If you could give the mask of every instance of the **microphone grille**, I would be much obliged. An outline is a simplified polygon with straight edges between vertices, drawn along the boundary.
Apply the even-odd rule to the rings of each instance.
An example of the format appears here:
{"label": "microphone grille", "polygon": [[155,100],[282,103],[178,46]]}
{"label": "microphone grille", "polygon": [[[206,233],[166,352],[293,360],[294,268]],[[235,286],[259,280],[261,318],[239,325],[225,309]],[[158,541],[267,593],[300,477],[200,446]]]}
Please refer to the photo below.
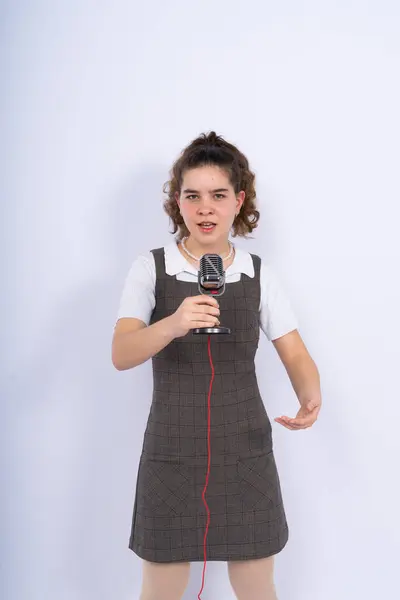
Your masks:
{"label": "microphone grille", "polygon": [[223,262],[221,256],[217,254],[206,254],[201,257],[200,264],[200,272],[202,277],[217,275],[219,276],[223,274]]}

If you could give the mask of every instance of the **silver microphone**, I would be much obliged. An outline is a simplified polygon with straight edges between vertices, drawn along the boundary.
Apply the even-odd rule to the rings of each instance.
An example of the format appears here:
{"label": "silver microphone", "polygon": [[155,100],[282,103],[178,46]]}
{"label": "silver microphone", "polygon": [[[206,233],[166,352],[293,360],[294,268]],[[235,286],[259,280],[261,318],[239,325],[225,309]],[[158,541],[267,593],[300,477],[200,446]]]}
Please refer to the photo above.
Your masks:
{"label": "silver microphone", "polygon": [[201,294],[220,296],[225,292],[225,273],[223,267],[223,262],[221,256],[217,254],[206,254],[201,257],[198,275],[198,287]]}
{"label": "silver microphone", "polygon": [[[200,262],[198,276],[198,289],[201,294],[219,297],[223,295],[225,291],[225,272],[223,266],[223,261],[220,255],[208,253],[201,257]],[[192,330],[194,334],[223,334],[232,333],[228,327],[214,326],[210,327],[196,328]]]}

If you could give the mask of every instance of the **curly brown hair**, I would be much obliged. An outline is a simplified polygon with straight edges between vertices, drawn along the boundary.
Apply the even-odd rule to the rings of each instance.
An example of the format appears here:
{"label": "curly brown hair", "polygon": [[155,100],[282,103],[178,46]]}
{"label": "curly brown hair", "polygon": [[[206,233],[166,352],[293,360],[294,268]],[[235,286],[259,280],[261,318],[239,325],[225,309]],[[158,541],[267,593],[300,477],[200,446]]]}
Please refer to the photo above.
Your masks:
{"label": "curly brown hair", "polygon": [[177,238],[180,240],[189,233],[181,214],[175,196],[177,191],[180,195],[184,173],[190,169],[205,166],[217,166],[223,169],[227,173],[236,195],[241,191],[245,191],[245,198],[242,206],[232,225],[232,236],[247,237],[257,226],[260,214],[256,207],[255,174],[250,170],[248,159],[238,148],[212,131],[207,134],[203,133],[187,146],[173,165],[170,174],[170,180],[164,184],[163,190],[167,197],[163,205],[165,211],[172,221],[174,234],[179,230]]}

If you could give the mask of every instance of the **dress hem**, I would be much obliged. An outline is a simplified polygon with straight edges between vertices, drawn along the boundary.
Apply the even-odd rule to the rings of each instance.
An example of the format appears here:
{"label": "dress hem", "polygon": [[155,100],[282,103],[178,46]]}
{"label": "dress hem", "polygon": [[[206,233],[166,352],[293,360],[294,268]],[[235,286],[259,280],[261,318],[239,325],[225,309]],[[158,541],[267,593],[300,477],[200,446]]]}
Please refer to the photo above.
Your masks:
{"label": "dress hem", "polygon": [[[239,553],[237,555],[231,554],[223,556],[215,556],[211,555],[206,557],[207,562],[218,562],[241,561],[267,558],[279,554],[287,545],[289,537],[287,529],[287,533],[286,537],[279,547],[269,551],[264,551],[260,550],[254,554],[246,554],[246,555]],[[128,548],[141,559],[156,563],[204,562],[204,556],[196,554],[182,558],[168,558],[164,560],[161,560],[152,553],[141,549],[140,546],[136,546],[133,544],[129,544]]]}

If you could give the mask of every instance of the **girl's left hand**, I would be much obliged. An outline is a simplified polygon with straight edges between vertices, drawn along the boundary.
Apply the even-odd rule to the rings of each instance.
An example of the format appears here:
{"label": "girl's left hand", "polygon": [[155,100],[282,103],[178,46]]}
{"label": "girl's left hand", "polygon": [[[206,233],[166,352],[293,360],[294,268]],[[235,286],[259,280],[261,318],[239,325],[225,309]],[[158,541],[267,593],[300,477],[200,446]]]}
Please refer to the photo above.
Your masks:
{"label": "girl's left hand", "polygon": [[273,419],[277,422],[287,428],[293,430],[305,429],[310,427],[314,424],[317,419],[321,406],[320,402],[313,401],[309,401],[306,406],[301,406],[295,418],[291,418],[287,416],[283,416]]}

